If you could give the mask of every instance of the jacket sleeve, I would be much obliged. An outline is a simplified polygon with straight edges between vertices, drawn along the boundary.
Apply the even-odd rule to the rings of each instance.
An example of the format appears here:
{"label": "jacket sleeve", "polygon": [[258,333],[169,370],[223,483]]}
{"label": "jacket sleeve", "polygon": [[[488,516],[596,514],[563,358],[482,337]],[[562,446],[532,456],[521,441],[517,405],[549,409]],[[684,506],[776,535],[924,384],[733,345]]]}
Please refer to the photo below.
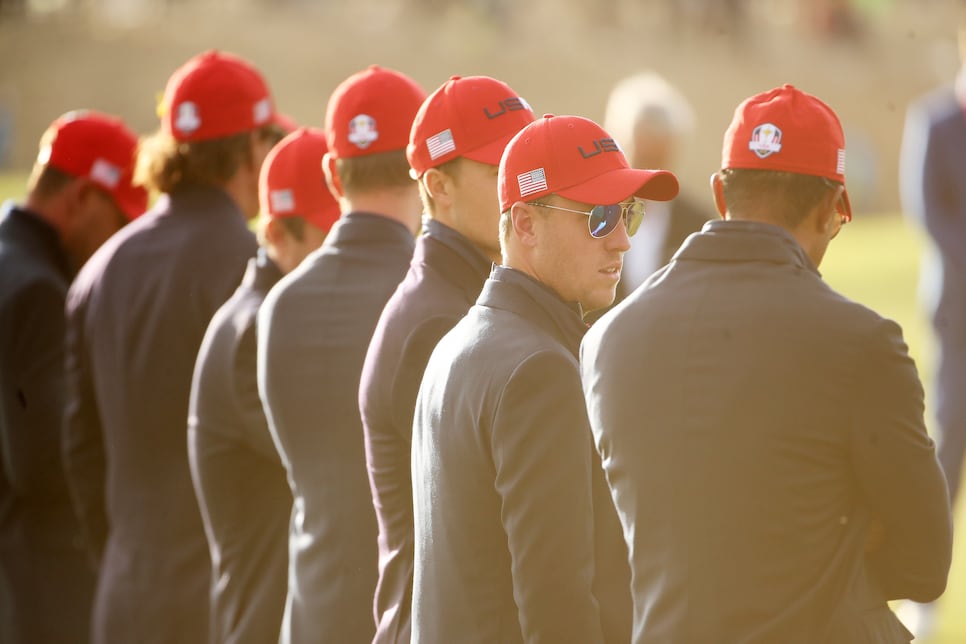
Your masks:
{"label": "jacket sleeve", "polygon": [[933,442],[927,434],[924,424],[923,392],[914,363],[909,356],[898,325],[883,319],[860,355],[850,447],[853,467],[859,488],[875,516],[883,522],[885,538],[882,545],[870,554],[872,567],[881,581],[889,599],[907,598],[923,602],[935,600],[944,590],[951,561],[952,533],[950,502],[945,479],[936,456]]}
{"label": "jacket sleeve", "polygon": [[108,529],[105,502],[105,481],[106,461],[100,414],[95,396],[93,376],[84,331],[85,315],[84,310],[85,295],[72,292],[68,295],[65,355],[66,373],[66,404],[64,422],[63,455],[68,484],[76,512],[91,555],[96,565],[100,561],[106,541]]}
{"label": "jacket sleeve", "polygon": [[[405,343],[398,370],[392,384],[392,399],[393,421],[400,432],[405,432],[404,436],[411,437],[413,419],[419,387],[431,354],[440,340],[456,323],[459,319],[447,317],[435,317],[425,320],[411,332]],[[405,465],[409,469],[409,461],[407,457]]]}
{"label": "jacket sleeve", "polygon": [[556,642],[599,642],[603,640],[598,603],[593,595],[594,559],[594,536],[591,475],[592,452],[590,429],[583,400],[577,366],[570,356],[541,351],[519,365],[505,386],[492,424],[491,447],[494,461],[496,490],[502,500],[502,518],[511,557],[513,590],[524,640],[531,643]]}
{"label": "jacket sleeve", "polygon": [[39,282],[23,291],[9,303],[12,327],[2,340],[2,366],[0,372],[3,384],[3,401],[0,405],[0,442],[3,458],[3,468],[16,495],[42,502],[55,502],[67,499],[61,461],[60,440],[64,406],[64,287],[52,282]]}
{"label": "jacket sleeve", "polygon": [[253,324],[246,327],[239,337],[235,350],[232,377],[236,404],[240,417],[252,446],[264,457],[273,461],[279,461],[279,456],[271,435],[258,389],[257,374],[257,326]]}

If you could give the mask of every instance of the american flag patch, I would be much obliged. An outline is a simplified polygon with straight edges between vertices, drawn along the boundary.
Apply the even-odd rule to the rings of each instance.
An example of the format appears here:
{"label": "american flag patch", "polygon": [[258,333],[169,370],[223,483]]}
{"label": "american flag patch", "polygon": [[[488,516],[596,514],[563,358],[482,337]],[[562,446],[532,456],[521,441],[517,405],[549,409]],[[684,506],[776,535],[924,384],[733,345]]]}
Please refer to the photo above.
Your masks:
{"label": "american flag patch", "polygon": [[519,174],[517,178],[521,196],[522,197],[538,192],[542,191],[547,189],[547,184],[544,167],[532,171]]}
{"label": "american flag patch", "polygon": [[89,175],[91,179],[100,183],[110,189],[114,189],[118,186],[121,176],[121,170],[115,165],[103,159],[99,158],[93,164]]}
{"label": "american flag patch", "polygon": [[841,175],[845,175],[845,149],[838,149],[837,154],[837,158],[836,173]]}
{"label": "american flag patch", "polygon": [[446,129],[439,133],[427,138],[426,143],[431,159],[434,160],[444,155],[454,151],[456,148],[452,133],[450,129]]}
{"label": "american flag patch", "polygon": [[292,190],[289,189],[271,190],[269,194],[272,212],[277,213],[286,213],[295,211],[294,196]]}

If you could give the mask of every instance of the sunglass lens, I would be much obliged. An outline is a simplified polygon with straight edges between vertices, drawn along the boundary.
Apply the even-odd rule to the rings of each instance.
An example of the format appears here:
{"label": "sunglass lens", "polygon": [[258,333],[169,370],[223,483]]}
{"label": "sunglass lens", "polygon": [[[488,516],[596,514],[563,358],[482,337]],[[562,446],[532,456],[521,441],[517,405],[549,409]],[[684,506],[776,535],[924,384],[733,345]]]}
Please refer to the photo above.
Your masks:
{"label": "sunglass lens", "polygon": [[603,206],[599,205],[593,207],[589,220],[589,227],[591,236],[595,238],[601,238],[605,237],[615,229],[620,219],[622,212],[621,205],[611,205]]}
{"label": "sunglass lens", "polygon": [[627,232],[628,236],[634,236],[638,230],[642,222],[645,212],[645,206],[644,202],[636,198],[628,207],[628,213],[626,222]]}

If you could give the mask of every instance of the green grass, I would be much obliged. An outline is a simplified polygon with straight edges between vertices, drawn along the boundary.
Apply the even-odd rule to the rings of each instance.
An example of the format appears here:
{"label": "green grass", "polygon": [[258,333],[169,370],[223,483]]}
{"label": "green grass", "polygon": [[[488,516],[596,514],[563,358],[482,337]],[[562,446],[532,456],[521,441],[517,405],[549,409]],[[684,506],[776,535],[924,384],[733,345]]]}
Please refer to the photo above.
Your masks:
{"label": "green grass", "polygon": [[[922,233],[898,215],[860,215],[848,225],[831,245],[821,268],[824,277],[831,286],[847,296],[898,322],[902,326],[911,354],[919,366],[923,380],[928,385],[934,360],[930,328],[917,299],[917,289],[920,257],[925,243]],[[966,603],[966,550],[966,535],[959,533],[956,540],[952,573],[947,591],[940,603],[939,631],[930,644],[959,644],[966,641],[966,612],[956,609]],[[23,196],[26,174],[0,174],[0,201],[10,198],[19,199]],[[960,516],[966,511],[960,503]]]}
{"label": "green grass", "polygon": [[19,200],[23,198],[25,191],[24,189],[27,178],[26,173],[8,173],[0,172],[0,203],[10,199]]}

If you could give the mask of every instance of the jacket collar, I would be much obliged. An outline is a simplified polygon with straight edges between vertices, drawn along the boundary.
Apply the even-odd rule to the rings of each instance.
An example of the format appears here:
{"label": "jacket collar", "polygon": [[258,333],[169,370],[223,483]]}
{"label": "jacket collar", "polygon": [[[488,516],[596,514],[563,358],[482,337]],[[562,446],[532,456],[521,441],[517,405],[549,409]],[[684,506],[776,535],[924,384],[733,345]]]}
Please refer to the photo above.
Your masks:
{"label": "jacket collar", "polygon": [[588,327],[582,320],[579,305],[566,303],[551,289],[521,271],[505,266],[494,265],[476,304],[483,306],[509,311],[517,314],[539,327],[555,338],[577,357],[581,340]]}
{"label": "jacket collar", "polygon": [[270,289],[283,275],[281,270],[268,256],[264,248],[259,248],[256,257],[250,259],[242,280],[242,286],[251,290],[261,293],[267,293]]}
{"label": "jacket collar", "polygon": [[375,213],[357,211],[344,214],[332,227],[322,247],[333,245],[343,247],[349,245],[362,244],[366,245],[386,243],[399,243],[407,245],[411,250],[416,243],[412,234],[402,223],[388,217]]}
{"label": "jacket collar", "polygon": [[20,207],[11,202],[7,202],[0,207],[0,238],[12,239],[30,247],[36,253],[46,258],[47,262],[68,280],[72,277],[74,271],[70,265],[70,260],[60,240],[59,235],[54,227],[43,219],[36,213],[25,208]]}
{"label": "jacket collar", "polygon": [[715,220],[705,224],[701,231],[688,237],[673,257],[672,261],[680,260],[727,261],[741,262],[754,261],[778,264],[790,264],[820,276],[819,272],[804,250],[789,232],[778,226],[759,222],[728,220]]}
{"label": "jacket collar", "polygon": [[429,219],[424,222],[424,232],[417,240],[412,264],[423,264],[436,267],[445,273],[447,279],[467,290],[472,290],[478,294],[482,285],[489,275],[492,265],[491,260],[482,254],[470,240],[455,230],[433,219]]}
{"label": "jacket collar", "polygon": [[208,216],[231,217],[240,222],[245,223],[245,216],[236,203],[228,193],[219,187],[213,186],[190,184],[184,184],[169,193],[162,193],[151,210],[176,215],[183,213],[192,217],[197,217],[200,213]]}

